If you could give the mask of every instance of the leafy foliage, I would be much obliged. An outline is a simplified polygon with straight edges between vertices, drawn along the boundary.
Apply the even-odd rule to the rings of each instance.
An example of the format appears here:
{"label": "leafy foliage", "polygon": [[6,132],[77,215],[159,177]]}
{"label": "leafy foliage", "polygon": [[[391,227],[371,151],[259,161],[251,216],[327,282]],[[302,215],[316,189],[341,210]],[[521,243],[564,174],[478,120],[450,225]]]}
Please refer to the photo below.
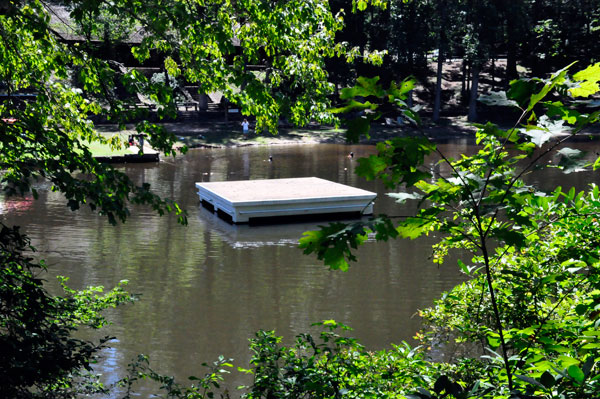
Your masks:
{"label": "leafy foliage", "polygon": [[383,116],[381,112],[376,112],[381,100],[385,99],[397,108],[407,119],[416,123],[419,121],[418,115],[411,109],[407,107],[406,101],[408,97],[408,93],[414,88],[414,81],[410,79],[406,79],[398,84],[393,81],[387,90],[382,87],[379,82],[379,77],[370,78],[362,77],[358,77],[355,87],[345,88],[341,91],[340,98],[346,101],[345,106],[329,110],[333,113],[347,114],[352,113],[357,114],[352,118],[347,120],[348,129],[346,137],[348,142],[357,142],[361,134],[363,134],[369,137],[370,124]]}
{"label": "leafy foliage", "polygon": [[[98,353],[110,338],[105,336],[98,344],[71,337],[76,328],[87,327],[97,329],[105,325],[106,321],[100,311],[134,299],[123,290],[124,282],[112,290],[102,295],[103,287],[91,287],[82,291],[75,291],[68,288],[62,280],[65,296],[51,296],[43,287],[43,280],[37,275],[46,269],[44,264],[33,262],[28,238],[20,233],[18,228],[10,228],[3,225],[0,231],[0,324],[0,396],[15,398],[75,397],[80,394],[102,390],[93,377],[87,374]],[[85,381],[74,385],[74,377],[81,377]]]}
{"label": "leafy foliage", "polygon": [[[0,167],[3,171],[0,181],[3,192],[8,195],[31,193],[37,196],[34,186],[37,181],[47,179],[53,184],[52,189],[63,193],[70,208],[74,211],[84,204],[106,216],[111,223],[125,220],[129,213],[128,204],[147,204],[160,214],[173,210],[178,215],[181,223],[186,223],[186,214],[172,201],[160,198],[151,192],[149,185],[136,186],[127,176],[111,167],[96,162],[85,143],[105,140],[94,128],[87,116],[103,112],[102,104],[83,95],[83,91],[68,84],[72,72],[68,65],[82,66],[81,74],[85,87],[93,93],[101,91],[104,84],[111,82],[115,74],[104,63],[94,59],[88,61],[86,54],[57,41],[50,31],[45,11],[39,2],[27,2],[7,15],[0,15],[0,56],[3,61],[0,66],[0,81],[8,92],[7,98],[0,103],[0,114],[4,118],[0,125]],[[175,138],[156,126],[145,124],[142,130],[151,133],[151,144],[169,154]],[[28,100],[22,100],[22,92],[29,93]],[[118,112],[110,109],[104,112]]]}
{"label": "leafy foliage", "polygon": [[250,348],[253,354],[251,361],[252,368],[245,371],[253,374],[254,380],[245,398],[301,398],[308,397],[331,398],[339,397],[360,398],[368,397],[387,398],[401,398],[413,388],[432,383],[443,370],[427,361],[419,350],[412,349],[405,343],[393,347],[393,349],[374,353],[368,352],[354,339],[338,334],[337,329],[347,330],[347,327],[332,320],[328,320],[317,324],[322,331],[316,337],[308,333],[297,335],[294,346],[287,347],[281,344],[281,337],[276,336],[273,331],[259,331],[251,341]]}
{"label": "leafy foliage", "polygon": [[[512,355],[510,360],[511,368],[517,377],[515,384],[531,395],[552,397],[552,392],[558,390],[566,397],[595,397],[598,388],[592,381],[574,378],[568,371],[592,380],[600,360],[595,332],[598,322],[597,316],[592,309],[596,305],[594,292],[598,290],[597,276],[600,256],[597,235],[600,199],[597,185],[588,192],[564,192],[559,188],[548,196],[532,198],[525,203],[522,211],[532,223],[523,228],[524,242],[519,250],[512,245],[498,247],[491,258],[495,289],[507,346]],[[486,276],[484,272],[484,258],[476,255],[466,271],[472,278],[446,294],[431,308],[421,312],[427,327],[421,336],[424,342],[442,344],[450,342],[464,348],[458,352],[463,352],[473,344],[496,351],[500,346],[499,334],[490,329],[494,316],[490,299],[486,294]],[[485,379],[487,385],[498,385],[506,383],[501,374],[494,375],[495,380]]]}
{"label": "leafy foliage", "polygon": [[[188,379],[193,382],[189,385],[182,384],[176,381],[174,377],[161,374],[150,367],[150,363],[148,357],[140,354],[137,359],[128,365],[128,375],[114,384],[118,387],[125,388],[123,399],[128,399],[139,396],[135,390],[136,383],[146,380],[154,382],[158,384],[158,391],[165,394],[167,398],[214,398],[215,390],[220,389],[220,384],[223,379],[223,375],[228,373],[232,365],[229,360],[221,357],[210,365],[206,363],[201,364],[208,370],[203,377],[198,377],[192,376]],[[221,395],[221,397],[230,397],[227,395]]]}
{"label": "leafy foliage", "polygon": [[[569,66],[545,79],[514,81],[506,95],[506,105],[518,106],[523,113],[513,128],[504,130],[491,123],[479,125],[476,139],[479,149],[476,154],[449,159],[424,137],[418,140],[396,139],[378,145],[378,154],[362,160],[356,172],[367,178],[379,178],[390,188],[402,187],[417,191],[391,194],[401,201],[418,198],[420,206],[415,216],[401,219],[395,226],[386,217],[388,237],[400,236],[413,239],[433,231],[443,233],[434,247],[434,262],[441,264],[450,250],[457,249],[473,254],[470,262],[458,261],[460,268],[470,279],[444,295],[434,306],[421,312],[427,324],[418,336],[426,345],[446,347],[450,342],[459,347],[459,361],[454,365],[452,379],[445,373],[431,386],[415,390],[410,397],[421,398],[446,397],[525,398],[533,397],[566,398],[597,397],[600,392],[598,370],[598,299],[597,272],[600,257],[598,242],[600,207],[599,187],[593,185],[588,192],[563,191],[560,187],[551,192],[543,192],[527,182],[526,175],[537,168],[554,167],[567,174],[585,170],[599,163],[582,152],[562,145],[590,123],[596,123],[600,114],[576,108],[576,103],[565,94],[587,96],[597,77],[598,66],[592,65],[572,77],[568,75]],[[368,223],[348,226],[336,224],[334,231],[306,232],[301,245],[306,251],[329,255],[320,257],[329,267],[345,270],[354,258],[351,250],[364,241],[358,238],[369,232]],[[422,166],[424,157],[435,150],[447,173],[439,173],[435,180]],[[556,154],[560,162],[548,164],[546,157]],[[493,102],[505,97],[495,95]],[[469,364],[476,368],[461,368]]]}
{"label": "leafy foliage", "polygon": [[[238,104],[243,114],[257,116],[257,129],[275,132],[279,116],[289,117],[293,123],[304,124],[313,118],[320,120],[326,118],[327,95],[332,92],[324,66],[324,58],[345,53],[344,46],[334,44],[334,35],[342,26],[342,18],[331,14],[327,2],[299,0],[285,3],[275,3],[261,0],[227,1],[206,1],[199,3],[126,0],[103,5],[103,11],[119,17],[130,25],[143,27],[145,34],[140,44],[133,48],[133,55],[142,63],[156,53],[164,54],[165,69],[172,78],[184,79],[187,83],[200,86],[205,93],[220,91],[229,100]],[[127,74],[123,77],[144,88],[161,104],[167,106],[172,105],[172,94],[163,87],[156,87],[156,91],[138,74]],[[79,24],[89,13],[98,14],[98,6],[79,1],[69,1],[72,5],[72,16]],[[267,74],[259,77],[248,67],[252,65],[265,65]]]}
{"label": "leafy foliage", "polygon": [[395,238],[398,234],[389,218],[382,216],[365,223],[361,222],[349,225],[342,223],[335,223],[328,226],[319,226],[322,230],[311,231],[305,232],[300,241],[299,247],[304,249],[304,254],[316,253],[318,258],[324,261],[331,269],[347,271],[349,266],[349,261],[355,261],[356,257],[351,253],[351,249],[355,249],[367,240],[369,233],[376,232],[376,238],[380,240],[386,240],[390,238]]}

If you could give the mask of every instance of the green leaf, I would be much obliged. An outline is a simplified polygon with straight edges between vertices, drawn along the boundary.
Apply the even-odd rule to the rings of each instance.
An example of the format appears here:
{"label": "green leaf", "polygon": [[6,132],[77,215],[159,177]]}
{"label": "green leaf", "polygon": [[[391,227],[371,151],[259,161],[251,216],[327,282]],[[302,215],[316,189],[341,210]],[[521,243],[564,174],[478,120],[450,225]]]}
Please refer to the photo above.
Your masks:
{"label": "green leaf", "polygon": [[333,270],[338,270],[347,271],[349,266],[349,261],[355,261],[356,259],[351,250],[356,248],[367,240],[367,230],[365,226],[362,222],[358,222],[349,225],[344,223],[332,223],[327,226],[319,226],[321,230],[309,231],[305,232],[299,241],[299,247],[304,250],[304,254],[316,253],[319,260],[321,260]]}
{"label": "green leaf", "polygon": [[347,113],[353,111],[362,111],[368,109],[373,110],[377,108],[377,105],[370,102],[360,102],[352,99],[347,102],[347,104],[343,107],[328,110],[329,112],[334,113],[342,113],[340,114]]}
{"label": "green leaf", "polygon": [[358,166],[356,170],[357,175],[361,176],[369,180],[373,180],[384,171],[387,169],[388,165],[384,159],[375,155],[372,155],[367,158],[362,158],[358,159]]}
{"label": "green leaf", "polygon": [[599,167],[600,169],[600,156],[597,158],[596,159],[593,164],[593,170],[596,171]]}
{"label": "green leaf", "polygon": [[600,81],[600,62],[591,65],[573,75],[573,79],[577,81],[593,81],[597,82]]}
{"label": "green leaf", "polygon": [[411,217],[406,219],[398,224],[397,230],[401,237],[406,238],[415,239],[419,237],[424,234],[427,234],[434,229],[435,225],[434,221],[420,218]]}
{"label": "green leaf", "polygon": [[357,78],[357,83],[354,87],[341,89],[340,98],[344,100],[354,99],[356,97],[366,97],[373,96],[381,98],[385,95],[385,91],[378,83],[381,78],[377,76],[372,78],[361,76]]}
{"label": "green leaf", "polygon": [[365,135],[369,139],[369,134],[371,122],[373,118],[372,116],[363,116],[346,121],[348,125],[346,136],[347,141],[351,143],[357,143],[361,135]]}
{"label": "green leaf", "polygon": [[574,97],[587,97],[595,94],[600,91],[600,87],[597,82],[588,81],[584,81],[579,83],[577,87],[569,89],[569,93]]}
{"label": "green leaf", "polygon": [[576,313],[581,316],[585,314],[589,308],[588,305],[580,304],[575,307],[575,309]]}
{"label": "green leaf", "polygon": [[570,88],[569,93],[574,97],[587,97],[596,94],[600,89],[598,82],[600,82],[600,63],[596,63],[573,75],[573,80],[578,81],[578,87]]}
{"label": "green leaf", "polygon": [[554,73],[553,74],[550,79],[546,82],[544,86],[538,93],[531,95],[527,111],[533,110],[534,106],[548,95],[548,94],[556,85],[564,82],[567,70],[575,63],[571,63],[571,64],[564,68]]}
{"label": "green leaf", "polygon": [[409,199],[421,199],[424,197],[423,196],[417,193],[387,193],[388,196],[395,199],[397,203],[404,203]]}
{"label": "green leaf", "polygon": [[585,380],[585,376],[583,372],[577,365],[573,364],[567,368],[567,371],[570,377],[571,376],[577,383],[581,383]]}
{"label": "green leaf", "polygon": [[491,334],[489,332],[487,336],[486,336],[488,343],[489,344],[491,348],[495,349],[499,347],[501,343],[501,341],[499,335],[495,334]]}
{"label": "green leaf", "polygon": [[571,109],[567,108],[564,104],[559,101],[554,102],[546,102],[545,104],[548,109],[547,116],[551,118],[555,116],[558,116],[568,124],[575,124],[579,121],[581,117],[581,113]]}
{"label": "green leaf", "polygon": [[600,343],[586,343],[588,344],[584,344],[581,348],[582,349],[588,350],[589,349],[599,349],[600,347]]}
{"label": "green leaf", "polygon": [[515,148],[521,151],[522,151],[530,157],[533,153],[536,147],[535,143],[529,142],[523,142],[515,145]]}
{"label": "green leaf", "polygon": [[354,3],[356,8],[360,11],[364,11],[366,8],[368,4],[369,3],[365,0],[353,0],[353,4]]}
{"label": "green leaf", "polygon": [[394,102],[397,100],[402,100],[406,99],[409,92],[414,89],[415,85],[415,79],[407,78],[402,81],[399,86],[394,82],[390,83],[390,87],[387,91],[388,99],[390,102]]}
{"label": "green leaf", "polygon": [[537,83],[535,81],[528,79],[521,79],[517,80],[510,81],[510,88],[506,93],[508,100],[513,100],[517,102],[521,108],[524,108],[529,101],[532,94],[537,87]]}
{"label": "green leaf", "polygon": [[394,187],[404,184],[408,187],[418,182],[431,176],[429,172],[418,169],[422,164],[426,156],[435,150],[435,145],[425,138],[401,137],[377,143],[378,155],[372,155],[368,158],[363,158],[359,159],[359,167],[356,168],[356,173],[360,176],[370,179],[379,178],[389,187]]}
{"label": "green leaf", "polygon": [[491,235],[506,243],[507,245],[514,246],[518,249],[526,245],[526,240],[522,232],[511,229],[508,227],[503,227],[501,228],[496,228],[492,230]]}
{"label": "green leaf", "polygon": [[478,133],[482,139],[483,137],[490,136],[497,137],[503,139],[507,139],[511,142],[515,143],[519,141],[519,138],[516,131],[512,129],[508,130],[504,130],[499,128],[496,124],[489,122],[485,124],[473,124],[479,129]]}
{"label": "green leaf", "polygon": [[470,271],[469,269],[464,262],[459,259],[460,260],[457,260],[458,265],[462,272],[467,275],[470,275]]}
{"label": "green leaf", "polygon": [[550,372],[546,371],[543,372],[540,378],[541,383],[547,388],[549,388],[553,387],[556,383],[556,381],[554,377]]}
{"label": "green leaf", "polygon": [[535,385],[542,388],[545,388],[545,386],[541,383],[533,378],[526,376],[520,375],[516,375],[516,377],[523,381],[527,382],[533,385]]}
{"label": "green leaf", "polygon": [[[553,351],[559,353],[568,353],[571,351],[568,347],[561,345],[554,344],[550,344],[545,346],[546,351]],[[563,357],[567,362],[576,363],[578,362],[574,359],[570,358],[566,357]]]}

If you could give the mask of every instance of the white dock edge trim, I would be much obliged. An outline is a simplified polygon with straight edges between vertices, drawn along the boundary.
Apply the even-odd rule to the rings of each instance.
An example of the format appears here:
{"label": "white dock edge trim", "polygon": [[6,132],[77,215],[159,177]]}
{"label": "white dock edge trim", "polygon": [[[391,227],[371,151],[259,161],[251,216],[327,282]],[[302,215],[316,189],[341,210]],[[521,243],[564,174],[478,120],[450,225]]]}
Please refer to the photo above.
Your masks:
{"label": "white dock edge trim", "polygon": [[279,213],[295,211],[300,211],[300,212],[304,211],[325,210],[347,209],[351,208],[360,210],[365,209],[369,209],[370,205],[365,206],[359,205],[341,205],[333,207],[332,206],[326,207],[306,207],[298,208],[276,209],[265,210],[245,211],[239,211],[238,214],[249,214],[272,213]]}

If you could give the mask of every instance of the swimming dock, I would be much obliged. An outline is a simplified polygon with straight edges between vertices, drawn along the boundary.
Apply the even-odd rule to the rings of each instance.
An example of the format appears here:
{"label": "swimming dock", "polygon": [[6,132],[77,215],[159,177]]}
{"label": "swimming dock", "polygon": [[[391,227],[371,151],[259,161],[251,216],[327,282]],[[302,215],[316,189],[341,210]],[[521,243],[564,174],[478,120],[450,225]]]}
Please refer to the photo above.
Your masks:
{"label": "swimming dock", "polygon": [[305,216],[345,215],[352,216],[368,215],[373,213],[373,202],[376,197],[375,193],[322,179],[314,177],[301,178],[208,182],[195,183],[201,203],[207,208],[216,212],[222,217],[234,223],[247,223],[255,219],[274,218],[281,219]]}

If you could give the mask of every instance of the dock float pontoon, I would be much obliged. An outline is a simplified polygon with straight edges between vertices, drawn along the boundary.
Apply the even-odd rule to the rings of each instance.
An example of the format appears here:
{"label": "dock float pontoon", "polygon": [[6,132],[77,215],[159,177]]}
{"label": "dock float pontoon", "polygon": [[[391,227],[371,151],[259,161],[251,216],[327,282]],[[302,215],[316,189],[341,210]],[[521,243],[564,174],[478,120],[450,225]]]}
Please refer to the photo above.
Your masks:
{"label": "dock float pontoon", "polygon": [[322,179],[314,177],[299,178],[211,182],[196,183],[200,200],[204,206],[217,212],[226,218],[230,218],[233,223],[248,223],[251,219],[268,218],[277,218],[307,215],[344,214],[354,214],[367,215],[373,213],[373,202],[376,197],[375,193]]}

